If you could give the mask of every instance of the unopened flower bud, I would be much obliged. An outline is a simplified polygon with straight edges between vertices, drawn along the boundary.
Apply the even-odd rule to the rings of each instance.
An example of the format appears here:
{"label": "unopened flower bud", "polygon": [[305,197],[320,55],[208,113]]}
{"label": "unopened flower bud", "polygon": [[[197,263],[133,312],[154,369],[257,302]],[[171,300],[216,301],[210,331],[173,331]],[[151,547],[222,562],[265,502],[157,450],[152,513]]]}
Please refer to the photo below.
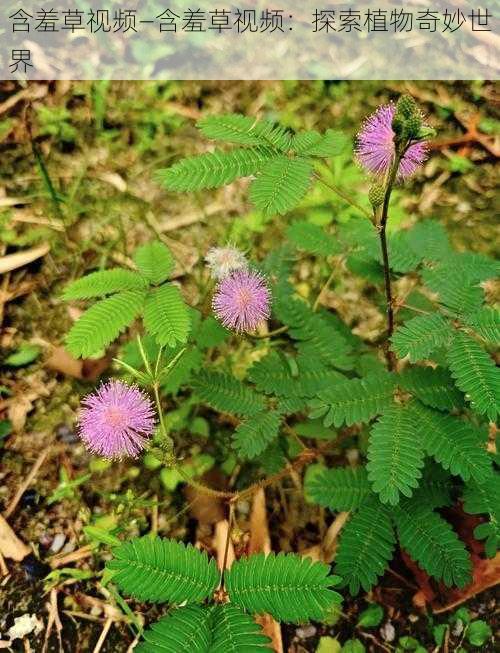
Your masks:
{"label": "unopened flower bud", "polygon": [[415,114],[406,121],[405,128],[406,135],[411,139],[417,139],[422,126],[422,119],[419,114]]}
{"label": "unopened flower bud", "polygon": [[382,205],[384,201],[385,195],[385,188],[380,184],[374,184],[369,191],[369,200],[373,208],[376,209]]}
{"label": "unopened flower bud", "polygon": [[406,119],[408,119],[415,115],[419,115],[419,110],[417,105],[413,97],[407,94],[400,97],[397,103],[397,114]]}

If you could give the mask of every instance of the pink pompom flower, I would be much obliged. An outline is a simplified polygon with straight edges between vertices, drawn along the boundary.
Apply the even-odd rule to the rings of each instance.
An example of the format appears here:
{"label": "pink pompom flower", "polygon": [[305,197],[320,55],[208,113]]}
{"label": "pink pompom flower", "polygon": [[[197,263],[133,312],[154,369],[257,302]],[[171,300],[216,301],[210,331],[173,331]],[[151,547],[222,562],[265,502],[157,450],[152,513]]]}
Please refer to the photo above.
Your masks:
{"label": "pink pompom flower", "polygon": [[99,387],[95,392],[83,398],[78,423],[78,434],[90,451],[109,459],[119,459],[127,456],[136,457],[145,447],[155,428],[155,414],[153,404],[147,395],[134,385],[130,386],[118,380],[110,380]]}
{"label": "pink pompom flower", "polygon": [[[380,106],[365,122],[357,138],[356,155],[359,162],[368,172],[377,176],[383,176],[388,172],[394,159],[395,153],[394,139],[395,135],[392,124],[396,109],[393,104]],[[401,160],[397,175],[398,180],[403,180],[414,174],[427,158],[428,150],[425,141],[419,141],[408,148]]]}
{"label": "pink pompom flower", "polygon": [[253,332],[259,324],[270,317],[271,294],[265,279],[260,273],[249,270],[239,270],[221,280],[216,289],[212,304],[215,314],[224,326],[237,332]]}

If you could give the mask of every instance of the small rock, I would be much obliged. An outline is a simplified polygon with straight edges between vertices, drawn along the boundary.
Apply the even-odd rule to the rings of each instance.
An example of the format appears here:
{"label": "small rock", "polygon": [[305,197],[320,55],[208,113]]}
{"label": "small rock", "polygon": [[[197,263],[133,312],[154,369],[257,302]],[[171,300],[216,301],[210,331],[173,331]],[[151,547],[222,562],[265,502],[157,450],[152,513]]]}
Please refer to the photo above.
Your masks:
{"label": "small rock", "polygon": [[37,619],[35,614],[31,615],[27,613],[14,619],[14,625],[6,632],[10,640],[20,639],[33,632],[36,634],[40,633],[43,629],[43,622]]}
{"label": "small rock", "polygon": [[383,625],[380,629],[380,634],[384,641],[389,642],[390,642],[394,641],[395,637],[395,629],[391,622],[389,620],[387,623]]}
{"label": "small rock", "polygon": [[309,626],[298,628],[296,630],[296,635],[301,639],[306,639],[312,637],[316,634],[316,627],[309,625]]}
{"label": "small rock", "polygon": [[62,533],[57,533],[54,538],[52,542],[52,544],[50,548],[50,551],[55,554],[59,552],[63,546],[66,540],[66,536]]}

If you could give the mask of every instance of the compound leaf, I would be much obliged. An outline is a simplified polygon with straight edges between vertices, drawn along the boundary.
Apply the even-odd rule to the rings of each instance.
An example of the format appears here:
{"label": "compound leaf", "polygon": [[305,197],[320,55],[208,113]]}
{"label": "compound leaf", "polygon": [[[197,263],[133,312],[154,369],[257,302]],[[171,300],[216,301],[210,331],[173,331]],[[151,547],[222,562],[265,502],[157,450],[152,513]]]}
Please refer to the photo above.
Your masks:
{"label": "compound leaf", "polygon": [[241,559],[235,562],[226,574],[226,588],[232,603],[244,609],[257,614],[268,613],[278,620],[287,622],[298,623],[312,619],[321,620],[335,604],[339,605],[341,597],[330,588],[339,580],[330,574],[330,569],[328,565],[292,554],[278,553],[266,555],[262,554],[255,554],[246,559]]}
{"label": "compound leaf", "polygon": [[173,347],[178,343],[185,343],[189,334],[190,322],[188,310],[178,287],[171,284],[165,284],[150,291],[146,299],[144,310],[144,323],[146,330],[156,338],[158,344]]}
{"label": "compound leaf", "polygon": [[450,371],[457,385],[465,394],[473,409],[479,413],[487,416],[493,422],[500,411],[500,370],[484,349],[471,337],[463,333],[457,332],[448,351],[448,360]]}
{"label": "compound leaf", "polygon": [[177,541],[146,535],[123,543],[113,550],[113,559],[107,563],[107,568],[113,571],[113,580],[122,591],[142,601],[180,603],[201,603],[212,594],[219,581],[219,574],[214,560],[208,560],[206,553]]}
{"label": "compound leaf", "polygon": [[383,575],[392,556],[395,544],[395,538],[388,508],[379,502],[377,498],[371,497],[365,501],[359,509],[343,528],[336,557],[335,572],[339,574],[343,580],[342,584],[349,587],[351,594],[356,595],[362,587],[367,592],[376,584],[378,577]]}
{"label": "compound leaf", "polygon": [[97,302],[83,313],[70,330],[66,338],[66,344],[69,352],[76,357],[87,358],[100,352],[122,333],[140,313],[144,304],[145,292],[128,290],[118,293]]}
{"label": "compound leaf", "polygon": [[378,493],[382,502],[397,505],[400,499],[400,494],[407,497],[411,496],[414,489],[418,487],[418,480],[422,477],[421,469],[424,464],[424,451],[417,433],[417,428],[412,414],[407,406],[394,404],[388,408],[374,425],[371,430],[367,456],[369,461],[367,465],[368,476],[374,491]]}

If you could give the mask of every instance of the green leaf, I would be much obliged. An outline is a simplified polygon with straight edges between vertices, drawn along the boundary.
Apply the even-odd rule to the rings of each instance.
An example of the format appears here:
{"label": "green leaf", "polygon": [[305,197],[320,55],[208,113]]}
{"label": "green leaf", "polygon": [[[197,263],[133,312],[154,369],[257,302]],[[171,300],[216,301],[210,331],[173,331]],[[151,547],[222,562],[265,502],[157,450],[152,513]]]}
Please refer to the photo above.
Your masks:
{"label": "green leaf", "polygon": [[438,463],[455,475],[459,475],[466,481],[472,478],[478,481],[485,480],[491,473],[491,464],[485,449],[481,445],[478,435],[471,425],[455,417],[444,415],[426,407],[418,402],[412,402],[408,409],[411,414],[417,433],[417,439],[421,441],[428,455],[433,456]]}
{"label": "green leaf", "polygon": [[492,637],[492,629],[485,621],[481,620],[476,620],[471,622],[467,629],[467,639],[470,644],[477,647],[484,646],[488,640]]}
{"label": "green leaf", "polygon": [[35,361],[41,353],[41,350],[39,346],[27,343],[23,343],[15,352],[11,354],[3,361],[5,365],[16,367],[21,367],[29,364]]}
{"label": "green leaf", "polygon": [[472,565],[465,546],[457,536],[449,524],[439,515],[426,506],[413,501],[405,501],[393,514],[401,545],[420,566],[437,580],[441,580],[448,586],[456,585],[462,588],[470,582]]}
{"label": "green leaf", "polygon": [[497,345],[500,341],[500,311],[490,307],[485,306],[474,313],[466,316],[463,318],[466,325],[469,326],[478,334],[488,342]]}
{"label": "green leaf", "polygon": [[229,184],[238,178],[257,174],[268,162],[277,156],[271,148],[258,148],[246,149],[242,148],[226,152],[220,150],[197,156],[185,158],[170,168],[158,171],[157,176],[158,181],[165,185],[169,190],[181,192],[215,188]]}
{"label": "green leaf", "polygon": [[337,582],[336,577],[329,575],[330,569],[328,565],[292,554],[279,553],[278,556],[272,553],[266,556],[262,554],[255,554],[246,559],[237,560],[226,574],[226,587],[231,603],[251,612],[259,614],[268,613],[278,620],[294,623],[300,623],[311,619],[322,620],[332,606],[340,603],[341,597],[329,588]]}
{"label": "green leaf", "polygon": [[372,418],[384,411],[388,405],[392,404],[394,390],[396,386],[395,377],[385,372],[370,375],[363,379],[353,379],[334,384],[329,389],[318,392],[318,398],[310,402],[311,411],[310,416],[314,418],[323,416],[323,422],[326,427],[333,425],[338,427],[344,424],[349,426],[355,423],[369,422]]}
{"label": "green leaf", "polygon": [[316,131],[299,132],[293,138],[290,149],[303,156],[330,157],[340,155],[349,147],[351,142],[350,138],[340,131],[329,129],[322,135]]}
{"label": "green leaf", "polygon": [[228,114],[204,117],[196,125],[207,138],[247,146],[263,146],[275,148],[280,151],[287,151],[290,147],[291,137],[284,127],[276,125],[269,121],[261,121],[254,118],[238,114]]}
{"label": "green leaf", "polygon": [[312,501],[333,511],[350,511],[361,507],[368,496],[372,494],[366,471],[363,467],[355,468],[340,468],[326,469],[310,476],[306,475],[305,492]]}
{"label": "green leaf", "polygon": [[467,484],[464,495],[464,509],[467,513],[476,515],[481,514],[485,514],[489,516],[489,521],[478,525],[474,531],[474,535],[477,539],[486,540],[485,545],[485,551],[488,557],[493,558],[500,547],[500,473],[495,472],[484,480],[478,483],[472,481]]}
{"label": "green leaf", "polygon": [[285,156],[278,156],[264,166],[257,178],[250,186],[250,198],[257,208],[263,211],[264,215],[271,216],[278,214],[282,215],[298,205],[306,193],[311,183],[312,165],[308,160],[297,158],[289,158]]}
{"label": "green leaf", "polygon": [[426,358],[437,349],[445,344],[451,339],[453,332],[448,322],[440,314],[435,313],[428,315],[422,315],[411,319],[397,329],[391,339],[393,350],[400,359],[408,355],[412,363]]}
{"label": "green leaf", "polygon": [[365,653],[366,651],[365,646],[357,639],[348,639],[344,644],[341,649],[341,653]]}
{"label": "green leaf", "polygon": [[436,221],[427,219],[416,224],[408,233],[408,244],[415,254],[431,261],[439,261],[447,257],[452,254],[452,249],[446,231],[441,223]]}
{"label": "green leaf", "polygon": [[429,289],[438,294],[440,303],[447,308],[459,315],[466,313],[471,313],[481,308],[484,298],[484,293],[481,287],[472,282],[465,280],[454,271],[447,268],[439,268],[435,269],[427,269],[422,271],[422,276],[425,284]]}
{"label": "green leaf", "polygon": [[68,350],[73,356],[85,358],[96,354],[103,350],[125,330],[141,312],[144,305],[145,293],[140,291],[124,291],[99,301],[82,314],[72,327],[66,338],[66,343]]}
{"label": "green leaf", "polygon": [[247,416],[251,417],[264,410],[264,402],[262,397],[256,393],[250,388],[234,377],[223,373],[202,370],[193,381],[193,388],[196,393],[202,402],[206,403],[216,410],[233,414],[239,416]]}
{"label": "green leaf", "polygon": [[344,527],[341,533],[336,559],[335,571],[343,578],[343,585],[348,585],[351,594],[356,595],[361,587],[367,592],[376,584],[378,577],[383,575],[389,561],[392,557],[395,544],[395,538],[388,508],[379,502],[377,498],[369,497]]}
{"label": "green leaf", "polygon": [[315,255],[325,257],[337,254],[341,251],[339,244],[333,236],[329,234],[321,227],[310,222],[304,221],[296,221],[289,226],[286,232],[287,238],[298,248]]}
{"label": "green leaf", "polygon": [[65,289],[62,296],[63,300],[69,300],[86,299],[103,296],[126,290],[140,290],[145,289],[147,285],[143,277],[135,271],[118,268],[98,271],[87,275],[69,284]]}
{"label": "green leaf", "polygon": [[357,627],[366,628],[374,628],[379,626],[384,616],[384,611],[381,605],[376,604],[372,604],[361,613],[357,623]]}
{"label": "green leaf", "polygon": [[489,355],[485,352],[475,340],[468,335],[457,332],[448,351],[448,361],[450,370],[458,388],[464,392],[473,409],[479,413],[486,416],[493,422],[500,411],[500,370]]}
{"label": "green leaf", "polygon": [[171,253],[165,244],[159,241],[151,241],[136,249],[133,256],[133,259],[141,274],[152,284],[157,285],[169,278],[174,268],[175,262]]}
{"label": "green leaf", "polygon": [[[213,640],[207,653],[258,653],[271,650],[271,641],[262,631],[252,618],[237,607],[230,604],[224,604],[216,607],[213,613]],[[186,649],[186,653],[192,652]]]}
{"label": "green leaf", "polygon": [[146,299],[144,309],[144,323],[146,330],[156,338],[158,344],[173,347],[178,343],[183,343],[187,341],[190,325],[190,320],[188,311],[179,289],[171,284],[166,284],[150,291]]}
{"label": "green leaf", "polygon": [[196,606],[187,606],[172,610],[169,614],[161,618],[143,633],[144,641],[134,650],[138,653],[159,653],[163,651],[170,653],[176,651],[188,653],[207,653],[212,642],[212,613],[210,609]]}
{"label": "green leaf", "polygon": [[233,438],[233,447],[238,452],[239,456],[245,459],[252,459],[262,453],[266,448],[278,435],[281,418],[280,414],[276,411],[265,411],[250,417],[241,423],[235,430]]}
{"label": "green leaf", "polygon": [[401,494],[406,497],[411,496],[414,489],[418,487],[418,480],[422,477],[421,469],[424,464],[424,451],[417,433],[417,427],[412,414],[407,406],[394,404],[386,410],[372,428],[370,435],[367,457],[369,461],[367,465],[368,476],[374,491],[378,493],[381,501],[393,505],[398,505]]}
{"label": "green leaf", "polygon": [[451,410],[462,407],[464,403],[462,394],[458,392],[454,385],[453,380],[448,371],[442,368],[420,367],[407,367],[400,375],[400,383],[403,388],[414,395],[423,403],[434,408],[441,410]]}
{"label": "green leaf", "polygon": [[113,559],[107,563],[107,568],[113,572],[112,579],[122,591],[141,601],[180,603],[201,603],[213,593],[219,581],[219,574],[214,560],[208,560],[207,555],[191,546],[172,540],[147,535],[129,540],[113,550]]}
{"label": "green leaf", "polygon": [[393,271],[401,273],[407,273],[416,270],[422,259],[422,255],[416,254],[409,245],[409,232],[402,230],[391,234],[388,239],[388,250],[390,267]]}

